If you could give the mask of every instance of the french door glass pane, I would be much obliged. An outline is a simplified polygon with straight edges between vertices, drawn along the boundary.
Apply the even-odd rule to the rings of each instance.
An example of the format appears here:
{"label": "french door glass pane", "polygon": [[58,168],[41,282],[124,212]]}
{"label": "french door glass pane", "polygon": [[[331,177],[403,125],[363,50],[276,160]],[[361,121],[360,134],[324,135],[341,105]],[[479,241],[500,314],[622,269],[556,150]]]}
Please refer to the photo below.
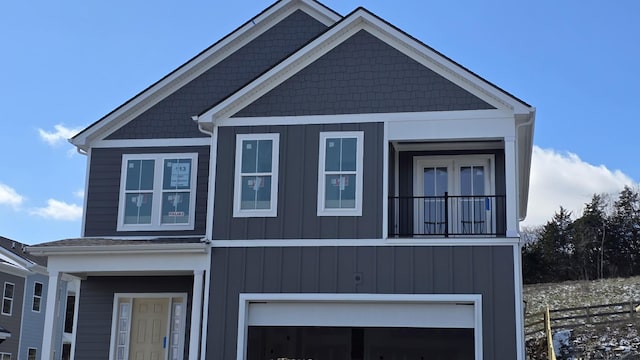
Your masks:
{"label": "french door glass pane", "polygon": [[424,234],[443,234],[445,229],[445,203],[444,195],[448,190],[448,169],[445,167],[429,167],[424,169],[424,197],[422,207],[424,227]]}

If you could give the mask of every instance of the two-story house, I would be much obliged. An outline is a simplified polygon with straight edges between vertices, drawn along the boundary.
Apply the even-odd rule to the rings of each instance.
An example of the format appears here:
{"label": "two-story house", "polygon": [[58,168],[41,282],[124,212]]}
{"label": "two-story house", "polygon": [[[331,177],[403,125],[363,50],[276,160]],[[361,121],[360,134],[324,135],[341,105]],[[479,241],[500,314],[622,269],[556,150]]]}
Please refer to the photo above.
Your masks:
{"label": "two-story house", "polygon": [[[88,159],[82,237],[31,246],[31,253],[49,256],[49,298],[55,298],[60,278],[67,273],[81,278],[73,355],[79,359],[524,359],[523,314],[519,227],[526,211],[535,109],[534,108],[361,7],[344,17],[313,0],[281,0],[75,136],[71,141]],[[52,334],[43,341],[43,359],[53,359]],[[46,329],[55,329],[55,309],[47,308]]]}

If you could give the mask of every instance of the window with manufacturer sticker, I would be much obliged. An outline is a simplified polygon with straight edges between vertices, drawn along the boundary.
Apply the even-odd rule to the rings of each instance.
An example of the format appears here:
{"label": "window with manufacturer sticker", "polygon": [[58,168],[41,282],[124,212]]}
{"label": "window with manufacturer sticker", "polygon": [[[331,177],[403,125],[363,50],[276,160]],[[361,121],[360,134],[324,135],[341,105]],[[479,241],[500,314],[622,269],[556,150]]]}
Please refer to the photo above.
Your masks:
{"label": "window with manufacturer sticker", "polygon": [[169,229],[178,230],[193,229],[195,197],[195,185],[197,154],[160,154],[124,155],[123,160],[118,230],[138,230]]}

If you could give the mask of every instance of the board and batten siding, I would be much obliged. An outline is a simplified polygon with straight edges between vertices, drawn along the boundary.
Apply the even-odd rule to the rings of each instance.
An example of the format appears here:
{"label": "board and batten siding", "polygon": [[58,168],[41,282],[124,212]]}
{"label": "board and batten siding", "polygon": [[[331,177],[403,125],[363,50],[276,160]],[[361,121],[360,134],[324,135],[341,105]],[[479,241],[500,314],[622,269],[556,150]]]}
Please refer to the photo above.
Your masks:
{"label": "board and batten siding", "polygon": [[[96,148],[91,150],[91,156],[88,182],[88,190],[86,196],[86,207],[84,236],[140,236],[151,235],[174,236],[188,236],[201,235],[205,234],[207,196],[209,172],[209,146],[198,146],[196,147],[165,147],[143,148]],[[157,153],[198,153],[197,181],[196,186],[195,223],[194,230],[190,231],[117,231],[118,215],[122,161],[122,155],[127,154],[154,154]]]}
{"label": "board and batten siding", "polygon": [[319,34],[328,27],[299,9],[268,30],[179,89],[109,136],[108,139],[144,139],[204,137],[208,136],[199,131],[197,123],[191,120],[191,116],[200,114],[227,97],[249,82],[281,61]]}
{"label": "board and batten siding", "polygon": [[[86,360],[102,360],[108,358],[111,336],[112,318],[113,310],[114,294],[119,293],[187,293],[187,314],[191,313],[193,276],[153,276],[141,277],[131,276],[95,277],[91,276],[82,281],[80,291],[82,295],[79,300],[78,318],[75,351],[75,358]],[[189,344],[190,316],[186,316],[186,332],[184,344]],[[188,345],[185,345],[184,358],[188,359]]]}
{"label": "board and batten siding", "polygon": [[364,247],[288,247],[214,248],[212,252],[209,318],[208,319],[207,360],[219,360],[235,358],[237,337],[239,293],[359,293],[382,294],[482,294],[482,307],[483,351],[485,360],[516,359],[514,264],[513,246],[440,246]]}
{"label": "board and batten siding", "polygon": [[[213,240],[262,239],[320,239],[361,238],[368,239],[381,237],[383,216],[382,212],[383,154],[383,123],[359,123],[352,124],[297,125],[279,126],[227,127],[219,128],[218,143],[216,189],[213,231]],[[364,131],[363,189],[362,216],[317,216],[319,140],[320,132],[327,131]],[[277,217],[234,218],[233,214],[236,135],[246,133],[280,133],[278,194]]]}

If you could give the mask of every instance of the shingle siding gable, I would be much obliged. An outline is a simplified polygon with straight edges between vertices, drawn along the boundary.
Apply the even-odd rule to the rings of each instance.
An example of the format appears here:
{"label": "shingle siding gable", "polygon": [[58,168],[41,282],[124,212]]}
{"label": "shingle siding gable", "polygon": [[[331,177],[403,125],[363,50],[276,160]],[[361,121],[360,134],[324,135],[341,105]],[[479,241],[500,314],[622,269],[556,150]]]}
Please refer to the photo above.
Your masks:
{"label": "shingle siding gable", "polygon": [[142,114],[106,138],[111,140],[126,139],[181,138],[206,137],[199,131],[196,124],[191,120],[191,116],[199,114],[230,95],[261,74],[291,54],[310,40],[326,30],[326,26],[302,11],[298,10],[252,41]]}
{"label": "shingle siding gable", "polygon": [[234,115],[234,117],[289,116],[371,113],[493,109],[494,107],[402,53],[366,31],[361,30],[286,81]]}

